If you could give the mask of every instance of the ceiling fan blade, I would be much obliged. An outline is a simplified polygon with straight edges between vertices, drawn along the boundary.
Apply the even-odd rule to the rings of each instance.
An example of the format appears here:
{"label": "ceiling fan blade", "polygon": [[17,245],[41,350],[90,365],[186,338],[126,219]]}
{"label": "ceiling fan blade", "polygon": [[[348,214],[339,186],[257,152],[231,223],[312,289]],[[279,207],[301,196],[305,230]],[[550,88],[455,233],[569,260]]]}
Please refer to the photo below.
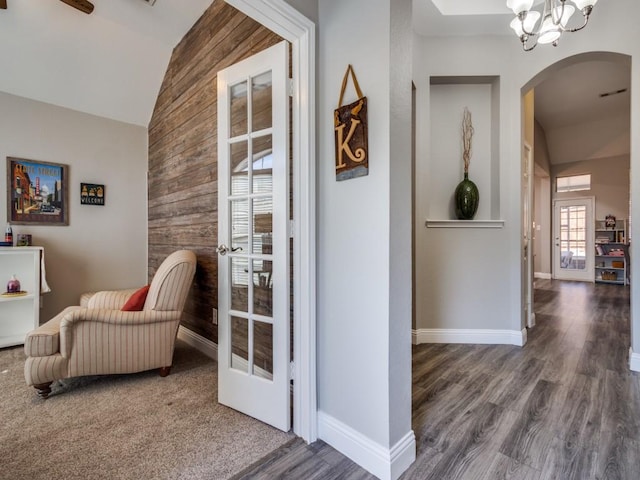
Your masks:
{"label": "ceiling fan blade", "polygon": [[94,5],[90,1],[86,0],[60,0],[63,2],[89,15],[94,9]]}
{"label": "ceiling fan blade", "polygon": [[7,9],[7,1],[5,0],[0,0],[0,9]]}

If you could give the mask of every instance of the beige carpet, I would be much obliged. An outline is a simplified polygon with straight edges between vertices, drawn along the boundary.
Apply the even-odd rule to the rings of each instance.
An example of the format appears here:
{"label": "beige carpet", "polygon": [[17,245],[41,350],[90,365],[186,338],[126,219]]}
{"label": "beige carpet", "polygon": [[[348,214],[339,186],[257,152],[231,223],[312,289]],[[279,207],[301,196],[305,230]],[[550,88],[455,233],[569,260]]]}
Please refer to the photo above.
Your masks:
{"label": "beige carpet", "polygon": [[217,403],[217,363],[178,341],[171,375],[162,379],[155,371],[126,375],[77,378],[54,383],[52,395],[45,401],[39,398],[33,388],[26,386],[23,375],[24,355],[22,347],[0,349],[0,478],[5,479],[227,479],[292,439],[294,435],[281,432]]}

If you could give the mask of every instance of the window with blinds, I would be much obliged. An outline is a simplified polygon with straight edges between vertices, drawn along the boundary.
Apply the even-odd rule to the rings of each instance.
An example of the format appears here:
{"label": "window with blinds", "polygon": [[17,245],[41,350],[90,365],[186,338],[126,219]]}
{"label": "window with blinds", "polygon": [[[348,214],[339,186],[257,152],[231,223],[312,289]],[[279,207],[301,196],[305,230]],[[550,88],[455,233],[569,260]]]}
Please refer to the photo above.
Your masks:
{"label": "window with blinds", "polygon": [[583,175],[562,176],[556,177],[556,192],[571,192],[576,191],[591,190],[591,174],[581,174]]}

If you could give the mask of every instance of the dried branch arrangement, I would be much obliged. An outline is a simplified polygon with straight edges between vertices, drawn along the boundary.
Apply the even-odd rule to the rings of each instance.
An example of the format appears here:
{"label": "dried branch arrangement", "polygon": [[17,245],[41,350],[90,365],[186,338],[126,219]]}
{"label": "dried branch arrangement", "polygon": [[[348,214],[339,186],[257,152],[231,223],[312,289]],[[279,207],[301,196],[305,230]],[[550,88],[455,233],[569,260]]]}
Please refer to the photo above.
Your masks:
{"label": "dried branch arrangement", "polygon": [[463,113],[462,128],[463,150],[464,172],[467,175],[469,167],[470,161],[472,153],[472,138],[474,133],[474,129],[472,123],[472,118],[471,113],[466,106]]}

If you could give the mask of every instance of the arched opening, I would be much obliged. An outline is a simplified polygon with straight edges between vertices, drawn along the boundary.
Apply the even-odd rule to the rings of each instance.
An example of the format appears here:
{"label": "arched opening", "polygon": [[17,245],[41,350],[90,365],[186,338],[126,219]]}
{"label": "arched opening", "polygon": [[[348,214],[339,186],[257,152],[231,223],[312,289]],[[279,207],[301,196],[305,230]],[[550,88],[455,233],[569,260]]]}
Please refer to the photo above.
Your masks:
{"label": "arched opening", "polygon": [[[596,336],[603,333],[597,326],[582,324],[586,342],[580,353],[574,352],[577,364],[603,362],[612,355],[618,359],[616,368],[627,368],[626,353],[630,343],[630,289],[631,269],[629,253],[631,214],[630,150],[631,136],[630,116],[631,56],[609,52],[590,52],[562,59],[538,73],[522,88],[523,144],[531,147],[530,164],[523,152],[522,176],[523,252],[523,324],[531,328],[536,323],[547,329],[557,329],[548,303],[554,301],[553,311],[564,311],[571,305],[576,316],[600,310],[614,298],[619,302],[617,312],[620,325],[612,326],[623,335],[617,343],[612,342],[607,346],[615,350],[607,355],[596,347]],[[605,225],[605,218],[612,216],[617,219],[612,228]]]}

